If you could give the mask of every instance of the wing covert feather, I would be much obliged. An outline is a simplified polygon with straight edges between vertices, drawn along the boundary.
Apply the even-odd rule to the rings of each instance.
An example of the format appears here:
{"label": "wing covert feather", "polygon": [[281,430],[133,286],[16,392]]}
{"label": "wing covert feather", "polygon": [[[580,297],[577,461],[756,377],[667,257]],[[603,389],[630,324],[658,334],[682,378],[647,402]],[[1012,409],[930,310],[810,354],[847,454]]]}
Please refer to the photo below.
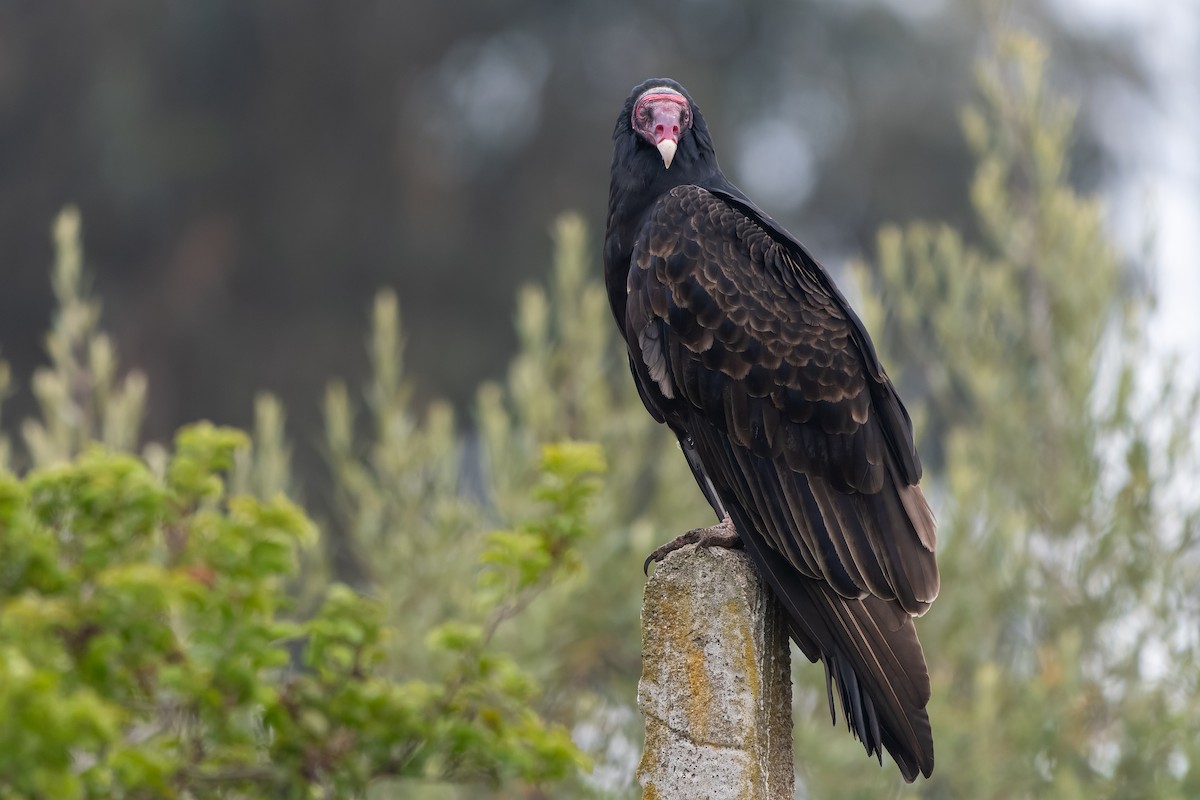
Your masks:
{"label": "wing covert feather", "polygon": [[[863,351],[861,326],[818,266],[807,264],[774,236],[770,228],[737,206],[697,186],[680,186],[663,196],[652,209],[632,252],[625,320],[627,340],[642,343],[644,358],[634,371],[656,384],[665,404],[728,438],[734,468],[748,479],[725,484],[740,504],[763,510],[763,534],[772,547],[804,575],[826,581],[838,595],[855,600],[869,595],[898,602],[909,614],[923,613],[938,592],[934,523],[919,489],[904,479],[910,468],[895,453],[898,438],[912,451],[911,428],[890,384],[871,352]],[[705,464],[728,456],[710,451]]]}

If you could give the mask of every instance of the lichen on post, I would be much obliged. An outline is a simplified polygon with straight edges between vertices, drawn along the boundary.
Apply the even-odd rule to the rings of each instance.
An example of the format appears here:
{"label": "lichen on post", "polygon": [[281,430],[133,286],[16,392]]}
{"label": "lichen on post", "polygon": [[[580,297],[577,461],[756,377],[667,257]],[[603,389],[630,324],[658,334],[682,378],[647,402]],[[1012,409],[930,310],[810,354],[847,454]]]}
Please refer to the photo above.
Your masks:
{"label": "lichen on post", "polygon": [[643,668],[637,701],[646,723],[645,744],[637,775],[645,800],[791,800],[794,786],[789,653],[782,612],[747,557],[740,551],[689,546],[673,552],[660,563],[646,586],[642,608]]}

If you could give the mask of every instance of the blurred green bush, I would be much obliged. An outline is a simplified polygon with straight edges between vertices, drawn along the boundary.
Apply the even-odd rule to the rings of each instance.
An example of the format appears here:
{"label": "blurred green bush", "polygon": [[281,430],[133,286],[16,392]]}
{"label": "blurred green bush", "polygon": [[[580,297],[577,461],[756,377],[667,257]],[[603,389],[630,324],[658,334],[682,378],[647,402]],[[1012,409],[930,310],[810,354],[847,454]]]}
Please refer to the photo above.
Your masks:
{"label": "blurred green bush", "polygon": [[489,534],[474,598],[478,613],[433,627],[422,643],[405,640],[405,647],[424,647],[441,666],[439,679],[397,681],[382,667],[394,629],[385,624],[382,606],[337,584],[326,587],[320,609],[303,623],[287,619],[285,581],[297,573],[300,549],[314,541],[316,529],[300,509],[281,495],[267,501],[226,492],[226,476],[249,441],[243,433],[202,424],[182,429],[161,474],[141,459],[93,445],[68,462],[34,469],[22,480],[0,472],[0,730],[0,797],[358,797],[378,778],[414,777],[496,784],[509,777],[536,783],[560,778],[586,762],[563,729],[540,718],[528,705],[537,694],[534,680],[492,645],[495,630],[573,561],[573,543],[587,531],[586,505],[604,464],[597,446],[566,443],[546,449],[537,497],[545,511],[515,531]]}
{"label": "blurred green bush", "polygon": [[[509,779],[535,784],[561,779],[587,762],[561,726],[547,722],[531,708],[538,684],[493,642],[500,629],[557,579],[578,569],[577,543],[590,529],[588,506],[605,463],[598,445],[564,442],[540,447],[523,490],[529,495],[514,529],[479,536],[476,551],[455,554],[462,580],[455,613],[397,629],[383,603],[326,580],[313,555],[317,527],[282,492],[290,480],[281,408],[267,396],[259,400],[256,438],[205,423],[182,429],[170,451],[153,444],[134,456],[145,384],[135,372],[117,382],[114,349],[98,328],[99,307],[83,290],[78,216],[69,209],[57,220],[54,287],[61,306],[47,344],[52,364],[33,377],[42,417],[23,423],[25,477],[0,469],[0,719],[0,798],[358,796],[385,778],[498,785]],[[388,653],[419,651],[428,669],[414,673]],[[298,588],[314,610],[298,622],[290,613]],[[6,439],[0,452],[7,463],[14,453]]]}

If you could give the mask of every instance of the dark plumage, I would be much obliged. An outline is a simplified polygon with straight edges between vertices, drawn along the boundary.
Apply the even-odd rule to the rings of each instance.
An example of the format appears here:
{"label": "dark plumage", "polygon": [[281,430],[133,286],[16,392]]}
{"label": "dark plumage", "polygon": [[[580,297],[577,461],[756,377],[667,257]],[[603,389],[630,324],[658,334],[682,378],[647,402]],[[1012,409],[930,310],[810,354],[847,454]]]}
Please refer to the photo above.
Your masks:
{"label": "dark plumage", "polygon": [[926,707],[931,693],[928,672],[911,617],[925,612],[938,593],[935,520],[917,484],[922,474],[908,415],[883,369],[866,330],[825,271],[794,238],[763,213],[720,173],[710,135],[699,110],[678,82],[656,78],[634,88],[616,123],[604,260],[607,291],[616,322],[627,343],[631,370],[647,410],[676,433],[700,486],[719,517],[730,515],[747,551],[788,613],[792,638],[811,661],[824,661],[832,714],[836,687],[848,725],[872,756],[887,748],[908,781],[933,770],[933,744]]}

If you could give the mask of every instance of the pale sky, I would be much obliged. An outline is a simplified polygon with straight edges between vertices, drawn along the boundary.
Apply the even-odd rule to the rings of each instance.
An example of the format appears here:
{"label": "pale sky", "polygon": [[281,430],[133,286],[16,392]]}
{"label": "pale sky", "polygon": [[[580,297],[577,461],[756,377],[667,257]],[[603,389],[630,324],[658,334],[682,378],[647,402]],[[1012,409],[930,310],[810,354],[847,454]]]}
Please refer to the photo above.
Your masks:
{"label": "pale sky", "polygon": [[1152,3],[1136,0],[1054,0],[1053,5],[1070,24],[1132,35],[1155,86],[1155,98],[1146,103],[1116,89],[1099,113],[1101,125],[1096,128],[1112,132],[1105,140],[1122,159],[1125,173],[1121,183],[1106,192],[1117,237],[1131,255],[1139,252],[1148,234],[1154,239],[1159,306],[1151,329],[1153,342],[1164,355],[1173,351],[1184,357],[1191,384],[1200,379],[1200,0],[1168,0]]}

